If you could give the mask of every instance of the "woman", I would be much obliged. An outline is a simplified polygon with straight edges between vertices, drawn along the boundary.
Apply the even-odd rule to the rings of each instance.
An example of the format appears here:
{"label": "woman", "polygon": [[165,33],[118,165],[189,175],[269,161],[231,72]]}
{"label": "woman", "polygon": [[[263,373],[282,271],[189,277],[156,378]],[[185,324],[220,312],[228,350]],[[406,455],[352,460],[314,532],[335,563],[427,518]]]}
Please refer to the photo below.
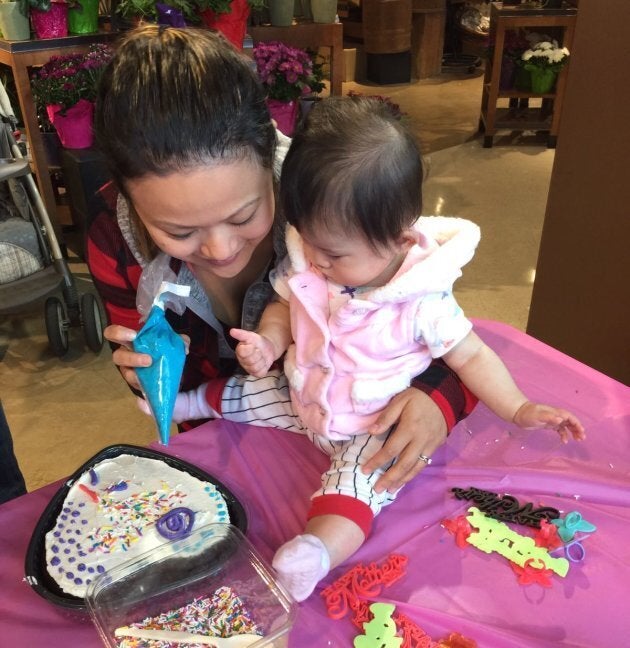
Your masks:
{"label": "woman", "polygon": [[[107,160],[114,182],[102,191],[103,210],[89,228],[87,251],[89,267],[110,319],[104,334],[114,347],[113,359],[128,384],[138,387],[134,368],[150,364],[150,357],[132,352],[130,344],[140,326],[136,303],[140,275],[163,277],[165,260],[178,281],[192,286],[191,297],[181,315],[168,310],[168,319],[175,330],[191,339],[181,389],[187,391],[214,377],[231,375],[238,367],[233,349],[236,343],[227,333],[231,327],[254,329],[272,291],[267,276],[281,250],[283,226],[275,214],[274,180],[289,142],[274,130],[266,108],[263,91],[248,61],[215,34],[208,31],[147,26],[129,34],[120,45],[100,84],[95,123],[97,144]],[[366,472],[399,457],[377,484],[377,490],[395,490],[416,475],[446,438],[447,430],[470,411],[475,401],[448,369],[436,363],[386,408],[372,431],[380,433],[397,426],[385,446],[365,465]]]}

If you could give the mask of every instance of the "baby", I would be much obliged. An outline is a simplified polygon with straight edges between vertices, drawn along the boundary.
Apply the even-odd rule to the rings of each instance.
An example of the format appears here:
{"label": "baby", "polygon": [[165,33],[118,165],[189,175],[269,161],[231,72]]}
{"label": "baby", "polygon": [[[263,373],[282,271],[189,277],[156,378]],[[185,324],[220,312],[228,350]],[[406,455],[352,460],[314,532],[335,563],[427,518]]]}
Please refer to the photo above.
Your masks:
{"label": "baby", "polygon": [[[517,387],[502,360],[472,331],[472,325],[453,298],[453,284],[473,255],[480,236],[478,226],[459,218],[417,217],[421,210],[422,165],[420,152],[409,133],[382,102],[367,98],[331,98],[316,104],[295,136],[283,166],[280,188],[281,207],[288,222],[286,237],[288,254],[271,275],[276,297],[267,307],[255,332],[232,328],[231,335],[239,341],[236,351],[240,364],[250,374],[210,383],[178,396],[174,421],[211,416],[303,432],[331,458],[331,467],[322,477],[322,486],[313,497],[305,532],[280,547],[272,561],[281,581],[298,601],[308,598],[319,580],[354,553],[368,537],[373,518],[396,494],[375,492],[374,485],[385,468],[365,475],[360,466],[385,442],[388,433],[370,435],[369,430],[392,397],[408,388],[412,379],[426,369],[433,358],[441,357],[459,376],[466,386],[498,416],[525,429],[546,428],[557,430],[563,442],[585,439],[584,429],[576,417],[566,410],[531,402]],[[284,355],[284,375],[269,368]],[[431,459],[421,454],[419,460],[430,463]]]}

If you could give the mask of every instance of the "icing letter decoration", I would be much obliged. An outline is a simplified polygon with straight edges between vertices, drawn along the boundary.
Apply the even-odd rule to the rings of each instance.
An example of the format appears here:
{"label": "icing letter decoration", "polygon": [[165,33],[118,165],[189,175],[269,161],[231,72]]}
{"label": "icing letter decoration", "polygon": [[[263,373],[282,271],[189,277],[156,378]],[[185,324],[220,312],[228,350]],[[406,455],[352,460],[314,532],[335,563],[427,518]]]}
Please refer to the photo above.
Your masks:
{"label": "icing letter decoration", "polygon": [[501,495],[473,487],[466,489],[456,487],[451,489],[457,499],[472,500],[477,507],[489,517],[508,522],[539,528],[542,520],[550,521],[560,517],[560,511],[552,507],[541,507],[535,508],[531,502],[521,505],[517,499],[510,495]]}
{"label": "icing letter decoration", "polygon": [[569,568],[569,562],[563,558],[554,558],[549,555],[545,548],[536,546],[533,538],[519,535],[505,524],[487,517],[476,506],[468,509],[469,514],[466,518],[477,531],[470,534],[467,539],[468,543],[487,553],[496,552],[523,568],[527,563],[538,569],[546,568],[551,570],[562,577],[566,576]]}

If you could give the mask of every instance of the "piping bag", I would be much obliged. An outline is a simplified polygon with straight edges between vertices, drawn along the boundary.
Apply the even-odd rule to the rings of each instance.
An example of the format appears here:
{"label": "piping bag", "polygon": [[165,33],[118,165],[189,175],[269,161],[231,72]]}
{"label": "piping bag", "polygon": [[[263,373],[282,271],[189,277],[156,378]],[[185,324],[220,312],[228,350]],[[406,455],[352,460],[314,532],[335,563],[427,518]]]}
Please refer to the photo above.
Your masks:
{"label": "piping bag", "polygon": [[133,343],[134,352],[149,354],[152,358],[152,366],[135,368],[137,375],[146,399],[156,422],[160,444],[168,445],[172,418],[176,397],[178,393],[186,356],[185,344],[181,337],[172,328],[165,316],[165,302],[169,293],[181,297],[187,297],[190,292],[190,287],[167,282],[162,282],[145,323],[137,335]]}

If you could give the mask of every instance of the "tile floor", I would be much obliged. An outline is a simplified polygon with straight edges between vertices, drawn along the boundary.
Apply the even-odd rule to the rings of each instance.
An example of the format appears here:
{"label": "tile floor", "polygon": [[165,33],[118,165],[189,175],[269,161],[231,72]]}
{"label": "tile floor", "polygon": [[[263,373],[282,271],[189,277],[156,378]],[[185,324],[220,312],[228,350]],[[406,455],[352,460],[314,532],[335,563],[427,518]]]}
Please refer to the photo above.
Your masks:
{"label": "tile floor", "polygon": [[[424,213],[468,217],[482,227],[482,240],[477,254],[455,287],[459,301],[470,316],[500,320],[524,330],[526,323],[554,152],[535,137],[504,137],[491,149],[483,149],[476,134],[481,96],[481,72],[466,77],[447,75],[403,85],[381,87],[344,83],[344,93],[351,89],[368,94],[388,95],[406,112],[413,128],[418,132],[430,166],[430,175],[425,188]],[[41,305],[17,316],[0,317],[0,395],[12,430],[16,452],[30,491],[67,475],[102,448],[114,443],[146,444],[155,438],[152,422],[136,410],[133,399],[112,364],[108,347],[97,356],[83,346],[81,330],[71,330],[71,350],[65,359],[54,358],[48,350]],[[72,257],[69,264],[81,293],[92,288],[85,266]]]}

